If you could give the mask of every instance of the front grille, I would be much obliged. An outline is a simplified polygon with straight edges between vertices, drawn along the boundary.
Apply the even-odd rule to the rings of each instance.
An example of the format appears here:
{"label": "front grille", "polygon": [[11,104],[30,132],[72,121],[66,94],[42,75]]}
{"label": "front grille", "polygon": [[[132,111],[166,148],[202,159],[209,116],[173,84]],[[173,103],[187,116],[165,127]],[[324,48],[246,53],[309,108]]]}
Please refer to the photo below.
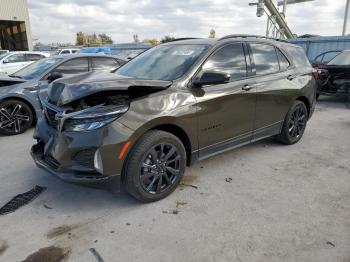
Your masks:
{"label": "front grille", "polygon": [[96,149],[87,149],[79,152],[75,155],[74,159],[76,162],[78,164],[84,167],[93,169],[94,167],[94,156]]}
{"label": "front grille", "polygon": [[58,125],[58,121],[55,118],[55,117],[57,113],[57,112],[49,108],[47,108],[45,109],[46,113],[47,114],[45,114],[49,124],[51,124],[49,125],[56,129]]}

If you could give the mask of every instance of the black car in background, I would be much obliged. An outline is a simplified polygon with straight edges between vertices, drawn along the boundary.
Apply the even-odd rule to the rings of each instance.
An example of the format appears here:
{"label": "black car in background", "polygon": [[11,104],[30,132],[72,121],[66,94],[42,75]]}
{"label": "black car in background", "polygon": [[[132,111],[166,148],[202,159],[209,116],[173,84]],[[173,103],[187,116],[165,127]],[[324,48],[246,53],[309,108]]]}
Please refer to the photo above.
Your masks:
{"label": "black car in background", "polygon": [[318,79],[318,87],[317,96],[322,95],[343,95],[350,96],[350,50],[345,50],[339,54],[326,64],[318,67],[319,78]]}
{"label": "black car in background", "polygon": [[313,67],[319,67],[319,66],[327,64],[330,61],[336,56],[342,52],[343,51],[337,50],[332,50],[334,51],[330,51],[324,52],[318,55],[311,61],[309,62],[311,63]]}

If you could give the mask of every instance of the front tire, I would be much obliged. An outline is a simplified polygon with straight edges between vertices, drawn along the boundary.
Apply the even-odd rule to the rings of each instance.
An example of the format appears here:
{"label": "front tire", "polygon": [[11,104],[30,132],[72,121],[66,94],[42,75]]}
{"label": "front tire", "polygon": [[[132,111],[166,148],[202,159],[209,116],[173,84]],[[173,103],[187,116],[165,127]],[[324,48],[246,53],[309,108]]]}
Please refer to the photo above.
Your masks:
{"label": "front tire", "polygon": [[32,110],[25,102],[15,99],[5,100],[0,102],[0,134],[8,136],[20,134],[24,132],[32,126],[34,119],[34,115]]}
{"label": "front tire", "polygon": [[298,142],[302,137],[304,133],[306,126],[308,118],[308,111],[306,106],[303,102],[299,101],[295,101],[289,111],[285,119],[280,135],[277,136],[277,140],[282,143],[288,145],[294,144]]}
{"label": "front tire", "polygon": [[124,170],[124,182],[127,192],[142,202],[151,202],[160,200],[166,197],[174,191],[182,179],[185,170],[186,160],[186,151],[181,141],[175,136],[167,132],[156,130],[152,130],[144,134],[136,143],[128,155]]}

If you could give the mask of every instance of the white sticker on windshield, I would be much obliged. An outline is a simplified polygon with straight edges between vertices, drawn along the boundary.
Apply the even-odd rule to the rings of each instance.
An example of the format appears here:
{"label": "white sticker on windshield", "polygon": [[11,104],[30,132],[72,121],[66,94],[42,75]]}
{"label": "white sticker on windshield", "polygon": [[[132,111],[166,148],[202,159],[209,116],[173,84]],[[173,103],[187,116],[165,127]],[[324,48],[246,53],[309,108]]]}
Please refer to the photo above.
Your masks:
{"label": "white sticker on windshield", "polygon": [[189,56],[193,54],[194,52],[194,50],[175,50],[172,54],[172,55],[185,56]]}

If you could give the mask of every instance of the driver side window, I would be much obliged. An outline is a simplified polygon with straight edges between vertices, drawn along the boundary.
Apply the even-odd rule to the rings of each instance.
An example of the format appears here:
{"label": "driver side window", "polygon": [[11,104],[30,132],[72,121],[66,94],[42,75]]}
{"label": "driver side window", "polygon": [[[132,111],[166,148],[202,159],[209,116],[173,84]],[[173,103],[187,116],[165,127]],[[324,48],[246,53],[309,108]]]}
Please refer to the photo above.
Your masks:
{"label": "driver side window", "polygon": [[6,59],[7,61],[7,63],[13,63],[24,62],[26,61],[25,56],[25,54],[15,54],[11,56]]}
{"label": "driver side window", "polygon": [[246,60],[244,52],[242,43],[232,43],[234,44],[229,44],[214,52],[203,65],[202,70],[204,72],[209,71],[213,71],[225,73],[230,75],[230,82],[242,79],[247,77],[247,69]]}

